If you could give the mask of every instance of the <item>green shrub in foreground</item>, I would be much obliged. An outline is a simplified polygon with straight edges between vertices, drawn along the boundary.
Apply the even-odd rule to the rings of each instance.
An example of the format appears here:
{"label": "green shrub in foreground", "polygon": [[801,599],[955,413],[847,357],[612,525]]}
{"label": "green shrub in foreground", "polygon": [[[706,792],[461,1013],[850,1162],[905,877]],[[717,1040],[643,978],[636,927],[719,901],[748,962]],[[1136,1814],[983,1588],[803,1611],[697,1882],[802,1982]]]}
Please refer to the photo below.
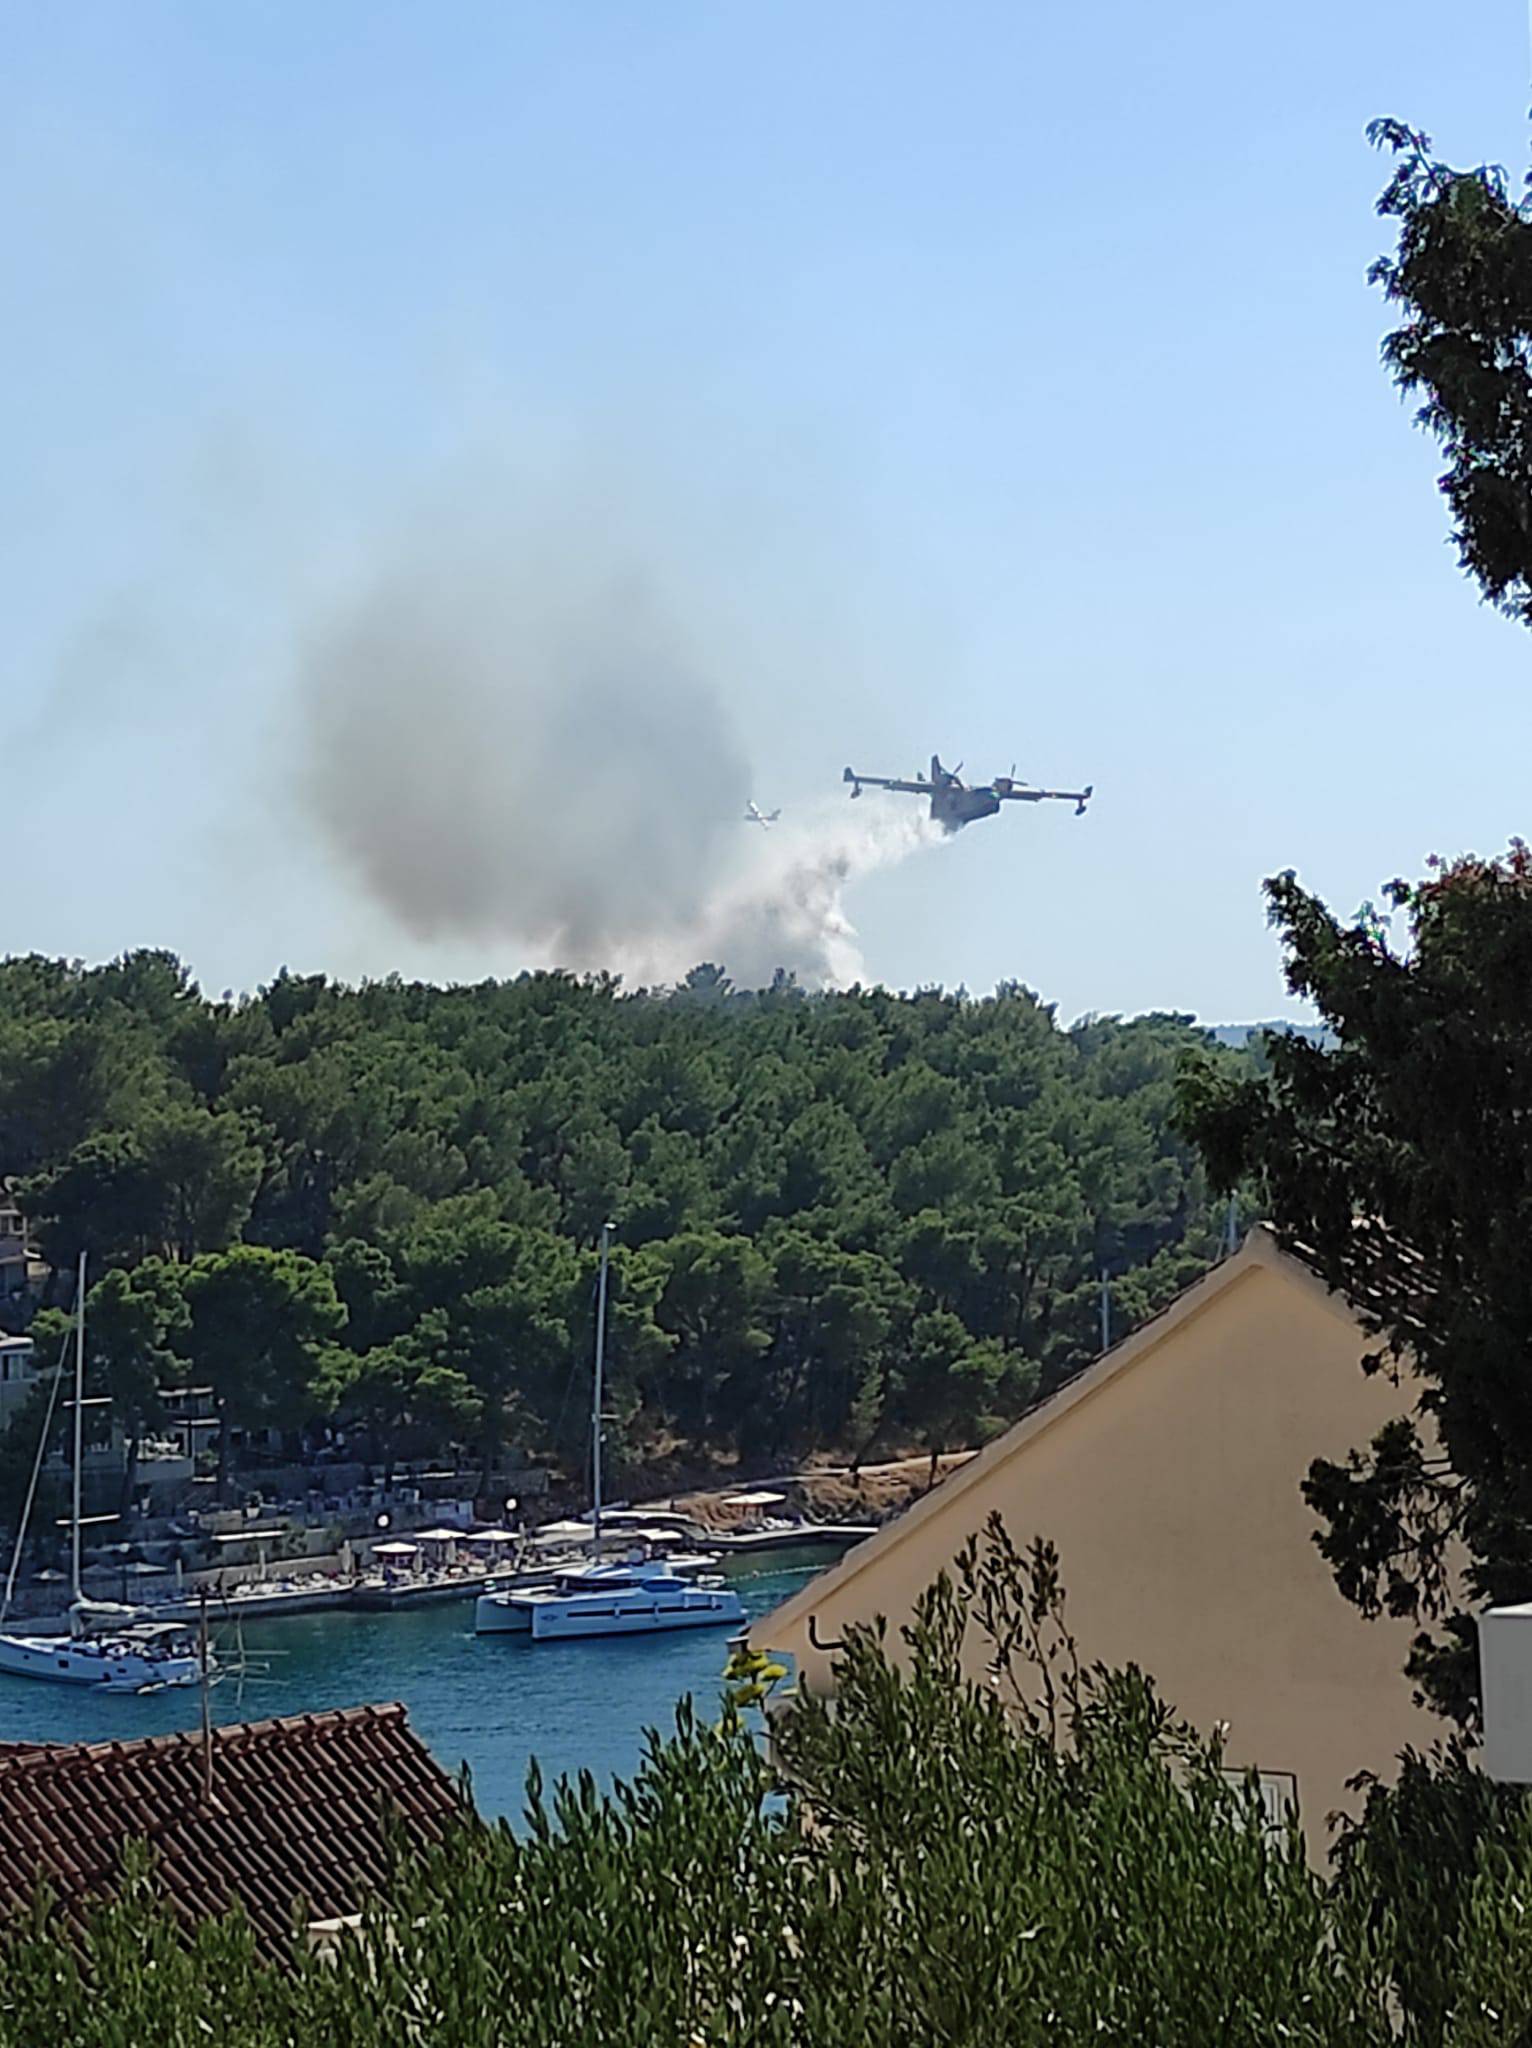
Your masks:
{"label": "green shrub in foreground", "polygon": [[[0,2042],[88,2048],[401,2048],[721,2047],[1033,2044],[1310,2044],[1472,2048],[1527,2039],[1532,2019],[1532,1825],[1523,1800],[1491,1789],[1458,1758],[1410,1765],[1398,1790],[1373,1792],[1365,1826],[1347,1836],[1334,1880],[1311,1869],[1295,1826],[1272,1827],[1253,1788],[1228,1776],[1217,1746],[1177,1722],[1138,1672],[1078,1671],[1062,1620],[1055,1565],[1043,1545],[1019,1557],[998,1524],[927,1597],[897,1663],[875,1630],[850,1637],[834,1711],[809,1699],[784,1704],[769,1765],[738,1711],[709,1727],[684,1706],[670,1739],[652,1738],[635,1779],[604,1794],[586,1777],[545,1792],[534,1775],[524,1829],[469,1829],[434,1855],[402,1865],[392,1894],[332,1959],[264,1967],[237,1919],[180,1937],[152,1900],[152,1875],[139,1863],[76,1955],[40,1920],[15,1935],[0,1971]],[[981,1630],[992,1664],[981,1684],[962,1679],[958,1653],[966,1629]]]}

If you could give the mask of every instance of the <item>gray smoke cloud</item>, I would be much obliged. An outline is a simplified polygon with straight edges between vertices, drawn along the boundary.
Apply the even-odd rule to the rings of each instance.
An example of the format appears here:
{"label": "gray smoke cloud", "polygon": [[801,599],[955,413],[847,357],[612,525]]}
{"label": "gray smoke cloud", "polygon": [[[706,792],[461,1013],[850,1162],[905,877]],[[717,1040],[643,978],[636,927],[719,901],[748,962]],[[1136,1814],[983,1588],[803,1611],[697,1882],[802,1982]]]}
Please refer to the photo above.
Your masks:
{"label": "gray smoke cloud", "polygon": [[743,823],[752,780],[720,650],[703,646],[656,563],[617,539],[599,513],[501,526],[492,546],[469,519],[447,518],[389,551],[302,642],[297,668],[304,797],[315,822],[355,878],[401,927],[420,940],[502,942],[546,964],[621,972],[630,982],[666,982],[703,958],[723,963],[739,985],[758,985],[784,967],[809,985],[847,982],[864,974],[843,894],[856,877],[904,856],[934,836],[912,812],[824,806],[767,834]]}

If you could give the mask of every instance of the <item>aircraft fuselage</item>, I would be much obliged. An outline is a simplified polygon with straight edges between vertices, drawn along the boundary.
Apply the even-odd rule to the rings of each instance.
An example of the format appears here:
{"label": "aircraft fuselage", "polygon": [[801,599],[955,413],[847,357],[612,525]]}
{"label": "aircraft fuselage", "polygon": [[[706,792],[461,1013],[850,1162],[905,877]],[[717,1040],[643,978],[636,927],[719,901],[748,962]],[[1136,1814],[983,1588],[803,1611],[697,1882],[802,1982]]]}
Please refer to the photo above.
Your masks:
{"label": "aircraft fuselage", "polygon": [[959,784],[934,788],[930,801],[930,816],[945,832],[953,833],[970,823],[998,813],[1001,807],[1000,798],[987,788],[966,788]]}

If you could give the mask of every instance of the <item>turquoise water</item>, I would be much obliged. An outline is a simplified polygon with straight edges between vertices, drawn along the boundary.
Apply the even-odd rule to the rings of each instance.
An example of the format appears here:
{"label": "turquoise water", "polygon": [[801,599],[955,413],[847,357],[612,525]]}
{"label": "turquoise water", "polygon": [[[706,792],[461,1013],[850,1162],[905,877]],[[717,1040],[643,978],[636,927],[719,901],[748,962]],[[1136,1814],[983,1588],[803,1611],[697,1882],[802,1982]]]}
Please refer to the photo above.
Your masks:
{"label": "turquoise water", "polygon": [[[710,1712],[716,1708],[730,1629],[702,1629],[657,1636],[539,1645],[522,1636],[474,1636],[472,1600],[386,1614],[331,1613],[247,1623],[244,1634],[248,1673],[217,1685],[211,1699],[219,1722],[394,1700],[405,1702],[413,1726],[450,1771],[467,1762],[481,1812],[516,1817],[520,1812],[528,1760],[536,1755],[546,1778],[587,1767],[603,1781],[630,1774],[639,1759],[646,1727],[670,1728],[676,1702],[688,1693]],[[201,1710],[195,1689],[147,1696],[111,1696],[0,1676],[0,1740],[107,1740],[195,1727]],[[775,1606],[827,1561],[820,1553],[809,1566],[781,1554],[730,1575],[751,1618]],[[228,1631],[218,1630],[220,1650],[229,1654]]]}

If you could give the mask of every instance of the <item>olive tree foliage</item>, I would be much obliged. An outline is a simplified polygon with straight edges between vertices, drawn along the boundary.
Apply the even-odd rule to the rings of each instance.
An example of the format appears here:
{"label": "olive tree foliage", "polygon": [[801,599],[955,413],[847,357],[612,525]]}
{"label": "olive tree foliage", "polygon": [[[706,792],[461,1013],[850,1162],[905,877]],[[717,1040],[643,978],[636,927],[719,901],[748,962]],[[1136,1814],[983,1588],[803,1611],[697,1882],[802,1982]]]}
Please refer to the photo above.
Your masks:
{"label": "olive tree foliage", "polygon": [[1529,1966],[1532,1961],[1532,1900],[1519,1891],[1532,1867],[1532,1811],[1522,1790],[1497,1784],[1474,1766],[1471,1750],[1455,1737],[1426,1756],[1406,1751],[1394,1781],[1359,1780],[1364,1799],[1360,1814],[1343,1822],[1332,1850],[1336,1904],[1361,1939],[1375,1944],[1386,1954],[1403,2043],[1409,2048],[1440,2048],[1443,2043],[1499,2044],[1527,2039]]}
{"label": "olive tree foliage", "polygon": [[1082,1669],[1067,1630],[1057,1559],[1044,1542],[1020,1551],[996,1522],[925,1597],[896,1655],[876,1626],[847,1635],[834,1712],[811,1698],[775,1702],[772,1757],[732,1698],[715,1724],[684,1703],[669,1738],[652,1735],[635,1778],[603,1792],[588,1775],[545,1788],[534,1769],[520,1827],[465,1822],[436,1852],[401,1862],[356,1934],[321,1962],[296,1945],[286,1968],[265,1966],[238,1917],[178,1931],[156,1901],[151,1865],[136,1855],[82,1942],[62,1939],[47,1902],[7,1940],[0,1977],[0,2044],[70,2041],[72,2048],[185,2048],[210,2039],[238,2048],[582,2048],[609,2040],[676,2048],[1022,2048],[1265,2047],[1277,2041],[1327,2048],[1470,2048],[1519,2040],[1532,2020],[1532,1830],[1524,1798],[1485,1788],[1463,1762],[1411,1760],[1408,1784],[1376,1789],[1332,1880],[1311,1867],[1295,1824],[1273,1824],[1252,1784],[1228,1769],[1220,1745],[1182,1724],[1139,1671]]}

